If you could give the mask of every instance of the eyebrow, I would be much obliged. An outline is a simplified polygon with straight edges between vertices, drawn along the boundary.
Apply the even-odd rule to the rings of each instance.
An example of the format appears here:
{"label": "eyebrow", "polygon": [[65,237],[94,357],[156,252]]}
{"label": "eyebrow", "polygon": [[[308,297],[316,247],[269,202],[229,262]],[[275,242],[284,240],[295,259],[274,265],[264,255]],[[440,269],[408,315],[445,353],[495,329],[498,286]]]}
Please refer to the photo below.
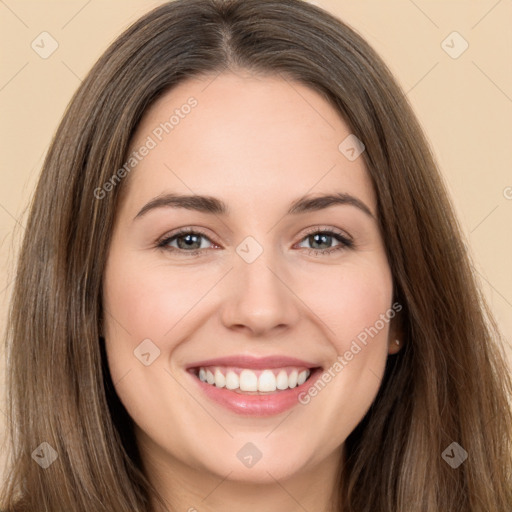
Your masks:
{"label": "eyebrow", "polygon": [[[167,207],[188,209],[205,213],[224,216],[229,215],[230,210],[225,202],[217,198],[211,196],[193,195],[180,195],[172,193],[168,193],[156,197],[143,206],[134,218],[134,220],[143,216],[154,209]],[[294,215],[322,210],[334,205],[349,205],[357,208],[373,219],[376,219],[369,207],[362,201],[356,197],[346,193],[338,193],[316,196],[304,196],[292,202],[286,214],[289,215]]]}

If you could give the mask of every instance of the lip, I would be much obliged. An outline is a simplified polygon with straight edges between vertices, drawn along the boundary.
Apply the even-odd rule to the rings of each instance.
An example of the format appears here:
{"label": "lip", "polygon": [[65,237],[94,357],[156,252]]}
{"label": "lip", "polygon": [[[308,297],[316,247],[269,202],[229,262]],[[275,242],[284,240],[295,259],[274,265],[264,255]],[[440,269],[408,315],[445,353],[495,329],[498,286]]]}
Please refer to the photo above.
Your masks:
{"label": "lip", "polygon": [[226,357],[204,360],[187,365],[186,369],[189,370],[201,367],[215,366],[238,367],[250,369],[268,369],[279,368],[289,366],[304,367],[309,369],[318,367],[321,365],[294,358],[283,356],[276,356],[256,357],[245,355],[235,355]]}
{"label": "lip", "polygon": [[[323,373],[323,369],[317,364],[285,356],[275,356],[259,358],[248,356],[233,356],[229,357],[200,361],[187,366],[187,372],[195,383],[208,399],[226,409],[239,415],[264,417],[276,415],[284,412],[299,404],[299,396],[302,392],[306,392]],[[208,366],[233,366],[251,369],[269,369],[290,366],[305,367],[311,370],[309,378],[302,384],[294,388],[267,394],[245,394],[212,385],[201,381],[195,372],[198,368]]]}

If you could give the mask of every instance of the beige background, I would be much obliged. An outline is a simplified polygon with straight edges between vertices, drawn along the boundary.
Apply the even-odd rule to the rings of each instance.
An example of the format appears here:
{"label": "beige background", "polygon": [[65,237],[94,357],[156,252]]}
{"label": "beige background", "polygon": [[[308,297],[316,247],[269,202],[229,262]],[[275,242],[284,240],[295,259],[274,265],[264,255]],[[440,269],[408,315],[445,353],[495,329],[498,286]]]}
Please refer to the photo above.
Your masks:
{"label": "beige background", "polygon": [[[385,60],[407,93],[429,138],[454,201],[486,295],[507,339],[512,340],[512,155],[510,135],[512,131],[512,63],[512,0],[466,0],[450,1],[412,0],[319,0],[312,2],[331,11],[349,23],[372,44]],[[1,149],[0,196],[0,329],[4,332],[7,305],[11,291],[16,251],[25,221],[25,211],[51,138],[71,96],[88,70],[107,46],[125,27],[161,1],[124,0],[33,1],[0,0],[0,35],[2,47],[0,74]],[[41,32],[48,32],[58,43],[58,49],[45,60],[30,47],[33,41],[41,46]],[[5,403],[0,402],[0,438],[3,431]],[[464,48],[464,39],[470,46],[457,58],[452,58]],[[4,357],[0,365],[3,390]]]}

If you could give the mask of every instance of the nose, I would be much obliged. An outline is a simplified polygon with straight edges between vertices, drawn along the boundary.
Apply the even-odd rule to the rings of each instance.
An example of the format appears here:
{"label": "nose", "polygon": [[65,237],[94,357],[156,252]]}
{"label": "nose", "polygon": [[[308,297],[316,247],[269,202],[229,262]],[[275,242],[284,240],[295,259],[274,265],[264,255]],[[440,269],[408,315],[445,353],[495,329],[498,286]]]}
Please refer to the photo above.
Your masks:
{"label": "nose", "polygon": [[230,274],[229,281],[226,285],[229,289],[221,307],[221,316],[223,324],[231,330],[245,331],[254,336],[265,336],[282,331],[295,325],[300,317],[300,300],[294,292],[290,282],[289,273],[283,270],[282,265],[278,265],[276,259],[271,255],[271,251],[265,251],[251,264],[238,257]]}

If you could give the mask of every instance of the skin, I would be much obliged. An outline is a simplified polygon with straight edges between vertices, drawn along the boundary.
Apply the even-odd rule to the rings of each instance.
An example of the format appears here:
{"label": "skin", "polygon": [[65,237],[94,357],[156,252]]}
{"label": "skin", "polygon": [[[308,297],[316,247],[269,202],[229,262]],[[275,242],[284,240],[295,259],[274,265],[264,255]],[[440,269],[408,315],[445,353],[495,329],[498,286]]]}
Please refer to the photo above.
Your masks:
{"label": "skin", "polygon": [[[117,214],[104,278],[105,336],[110,371],[119,397],[136,424],[136,436],[147,473],[163,497],[178,510],[217,511],[234,510],[280,512],[307,510],[327,511],[345,441],[370,407],[380,386],[388,354],[397,352],[395,319],[385,325],[312,401],[271,417],[245,417],[225,409],[205,396],[185,369],[190,362],[238,354],[257,356],[286,355],[310,361],[327,369],[349,349],[354,338],[392,307],[392,278],[376,217],[376,197],[362,157],[350,162],[337,148],[351,131],[331,105],[309,87],[277,77],[257,77],[245,71],[189,80],[167,93],[148,110],[133,139],[131,151],[141,147],[154,129],[192,96],[199,102],[139,163],[126,180]],[[166,192],[208,195],[224,200],[231,212],[225,216],[168,207],[156,208],[133,220],[142,207],[152,199]],[[285,215],[290,203],[305,194],[320,195],[336,191],[352,194],[367,205],[375,219],[352,205],[335,205],[322,210],[295,215]],[[155,247],[158,241],[179,228],[200,227],[208,238],[200,238],[203,253],[191,258],[175,239],[170,250]],[[307,228],[334,229],[352,237],[356,246],[329,253],[325,251],[340,244],[334,237],[323,246],[308,237]],[[142,365],[133,352],[144,338],[152,340],[161,353],[149,366]],[[249,265],[235,250],[248,235],[261,245],[263,253]],[[250,469],[240,462],[236,453],[249,441],[263,454],[261,460]],[[313,247],[325,254],[308,254]]]}

